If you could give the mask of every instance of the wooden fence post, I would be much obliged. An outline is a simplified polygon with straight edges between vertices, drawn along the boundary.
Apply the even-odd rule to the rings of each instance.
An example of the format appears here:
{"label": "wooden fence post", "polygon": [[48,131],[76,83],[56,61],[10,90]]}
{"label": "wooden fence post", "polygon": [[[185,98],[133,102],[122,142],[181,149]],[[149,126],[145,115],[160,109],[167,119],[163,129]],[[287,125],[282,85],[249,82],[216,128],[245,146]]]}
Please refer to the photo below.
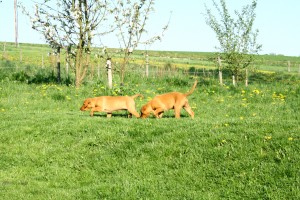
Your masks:
{"label": "wooden fence post", "polygon": [[246,69],[245,74],[246,72],[245,82],[245,86],[248,87],[248,69]]}
{"label": "wooden fence post", "polygon": [[291,70],[291,68],[290,70],[291,64],[289,60],[288,62],[288,72],[292,71]]}
{"label": "wooden fence post", "polygon": [[20,62],[22,62],[22,48],[20,46]]}
{"label": "wooden fence post", "polygon": [[99,61],[97,67],[98,69],[97,70],[98,80],[100,80],[100,63]]}
{"label": "wooden fence post", "polygon": [[219,75],[219,82],[221,86],[223,86],[222,71],[222,65],[221,60],[219,55],[218,57],[218,61]]}
{"label": "wooden fence post", "polygon": [[232,75],[232,80],[233,86],[236,86],[236,80],[235,75]]}
{"label": "wooden fence post", "polygon": [[148,51],[146,51],[146,75],[147,79],[149,75],[149,60]]}
{"label": "wooden fence post", "polygon": [[106,65],[107,70],[108,82],[109,89],[112,89],[112,66],[111,59],[109,58],[107,58]]}
{"label": "wooden fence post", "polygon": [[3,45],[3,49],[2,58],[6,58],[6,42],[4,42]]}
{"label": "wooden fence post", "polygon": [[42,53],[42,68],[44,68],[44,55]]}

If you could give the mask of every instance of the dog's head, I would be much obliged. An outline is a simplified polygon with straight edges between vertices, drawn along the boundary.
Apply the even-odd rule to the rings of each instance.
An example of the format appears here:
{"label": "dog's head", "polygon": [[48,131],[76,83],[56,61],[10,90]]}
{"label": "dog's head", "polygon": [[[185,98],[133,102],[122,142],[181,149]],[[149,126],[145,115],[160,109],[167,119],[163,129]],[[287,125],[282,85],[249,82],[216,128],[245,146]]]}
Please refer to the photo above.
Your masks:
{"label": "dog's head", "polygon": [[139,117],[143,118],[147,118],[150,114],[152,111],[152,109],[150,105],[148,104],[144,105],[141,109],[141,116]]}
{"label": "dog's head", "polygon": [[93,107],[92,102],[90,98],[86,99],[83,103],[83,104],[80,109],[81,111],[85,111],[88,110]]}

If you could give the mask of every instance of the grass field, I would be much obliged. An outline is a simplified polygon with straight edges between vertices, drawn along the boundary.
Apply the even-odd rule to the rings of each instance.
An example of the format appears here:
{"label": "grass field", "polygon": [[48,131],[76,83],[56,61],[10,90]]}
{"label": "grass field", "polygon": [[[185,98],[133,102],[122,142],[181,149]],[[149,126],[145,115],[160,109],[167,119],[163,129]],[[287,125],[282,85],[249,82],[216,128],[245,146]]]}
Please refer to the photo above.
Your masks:
{"label": "grass field", "polygon": [[[185,52],[163,51],[148,51],[149,57],[149,65],[154,68],[159,67],[164,67],[170,65],[173,67],[189,69],[189,68],[204,69],[216,69],[216,61],[214,53],[208,52]],[[55,69],[55,56],[49,56],[49,53],[53,51],[46,45],[36,44],[29,44],[25,43],[16,48],[14,43],[10,43],[0,42],[0,47],[2,47],[2,59],[16,62],[16,65],[33,65],[41,67],[44,66],[51,66]],[[259,70],[278,72],[286,72],[289,60],[291,67],[291,72],[298,73],[300,70],[300,57],[279,55],[258,55],[252,67]],[[145,58],[145,50],[137,50],[133,53],[131,63],[138,67],[144,67],[146,63]],[[117,53],[117,49],[108,49],[109,54],[112,58],[113,64],[117,68],[121,54]],[[92,65],[97,66],[99,62],[105,65],[105,59],[97,59],[95,55],[102,51],[96,48],[92,50]],[[61,65],[65,67],[65,54],[62,53]]]}
{"label": "grass field", "polygon": [[[18,70],[12,76],[0,70],[0,199],[273,199],[300,199],[300,76],[296,73],[283,73],[281,69],[277,71],[270,63],[277,59],[267,61],[266,69],[272,73],[254,73],[249,86],[232,87],[229,80],[224,80],[226,84],[220,87],[216,79],[209,77],[182,75],[174,76],[142,78],[134,73],[127,77],[122,87],[115,83],[112,90],[107,89],[106,84],[101,80],[87,82],[78,89],[71,85],[48,83],[29,83],[24,79],[17,79],[15,75],[22,77]],[[155,95],[172,91],[187,92],[196,78],[200,83],[188,100],[195,113],[195,119],[191,119],[184,110],[181,114],[181,119],[174,119],[174,111],[167,111],[162,119],[149,118],[144,120],[135,118],[127,118],[127,113],[123,111],[114,113],[112,118],[106,118],[105,113],[97,113],[95,117],[90,117],[88,112],[81,112],[79,108],[85,98],[103,95],[115,95],[120,94],[129,95],[140,93],[144,95],[144,99],[136,98],[137,110]],[[18,61],[1,59],[0,66],[12,66],[19,65]],[[176,64],[176,59],[171,59],[170,52],[153,52],[170,59]],[[192,54],[176,52],[177,57],[188,60]],[[21,69],[25,65],[35,65],[28,63],[19,64]],[[40,74],[43,79],[46,75],[47,71]],[[195,55],[194,60],[200,59]]]}

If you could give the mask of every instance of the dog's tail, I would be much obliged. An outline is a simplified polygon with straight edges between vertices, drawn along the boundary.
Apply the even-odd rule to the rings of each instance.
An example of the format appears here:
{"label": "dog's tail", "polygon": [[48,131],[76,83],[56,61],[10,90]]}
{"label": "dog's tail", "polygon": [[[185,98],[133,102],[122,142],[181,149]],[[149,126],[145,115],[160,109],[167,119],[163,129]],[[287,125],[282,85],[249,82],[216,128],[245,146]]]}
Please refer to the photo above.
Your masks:
{"label": "dog's tail", "polygon": [[134,100],[136,97],[140,97],[143,98],[144,96],[140,94],[136,94],[136,95],[131,96]]}
{"label": "dog's tail", "polygon": [[187,96],[191,95],[194,91],[196,87],[197,83],[197,80],[195,80],[194,84],[191,89],[191,90],[186,93],[185,92],[185,96]]}

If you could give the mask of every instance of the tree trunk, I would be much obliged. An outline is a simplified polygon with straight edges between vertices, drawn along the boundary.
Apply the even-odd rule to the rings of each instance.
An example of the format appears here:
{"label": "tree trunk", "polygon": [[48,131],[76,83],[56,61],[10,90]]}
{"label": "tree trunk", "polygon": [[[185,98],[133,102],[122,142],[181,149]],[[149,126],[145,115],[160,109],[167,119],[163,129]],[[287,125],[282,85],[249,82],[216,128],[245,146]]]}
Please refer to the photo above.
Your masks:
{"label": "tree trunk", "polygon": [[57,82],[60,83],[61,81],[60,66],[61,62],[60,64],[60,47],[58,47],[57,50]]}

